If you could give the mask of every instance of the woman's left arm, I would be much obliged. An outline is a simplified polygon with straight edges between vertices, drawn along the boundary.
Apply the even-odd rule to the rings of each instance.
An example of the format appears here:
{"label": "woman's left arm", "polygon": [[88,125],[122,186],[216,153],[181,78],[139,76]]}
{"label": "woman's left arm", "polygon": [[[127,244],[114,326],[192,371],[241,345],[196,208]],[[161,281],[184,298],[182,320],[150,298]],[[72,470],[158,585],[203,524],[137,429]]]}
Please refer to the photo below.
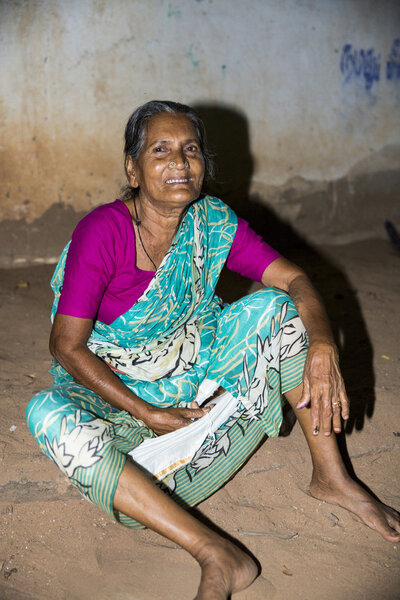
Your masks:
{"label": "woman's left arm", "polygon": [[310,404],[313,432],[316,436],[321,428],[325,435],[330,435],[332,428],[338,434],[341,430],[341,415],[346,421],[349,417],[349,403],[339,365],[338,352],[329,323],[327,315],[320,296],[303,270],[284,258],[278,258],[267,267],[262,276],[262,283],[268,287],[276,287],[288,293],[292,300],[309,336],[310,344],[303,374],[303,392],[297,408],[302,409]]}

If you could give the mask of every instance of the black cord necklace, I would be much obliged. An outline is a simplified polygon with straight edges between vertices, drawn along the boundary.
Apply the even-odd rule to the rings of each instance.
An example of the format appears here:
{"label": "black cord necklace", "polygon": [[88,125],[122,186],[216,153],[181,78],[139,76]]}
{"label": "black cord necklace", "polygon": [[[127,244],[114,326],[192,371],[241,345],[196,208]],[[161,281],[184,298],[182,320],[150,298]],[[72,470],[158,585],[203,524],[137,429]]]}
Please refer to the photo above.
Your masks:
{"label": "black cord necklace", "polygon": [[155,270],[157,271],[157,268],[154,262],[148,253],[143,243],[142,236],[141,238],[140,228],[141,222],[138,217],[138,214],[136,204],[136,197],[134,197],[133,200],[134,207],[135,213],[135,224],[136,224],[140,242],[144,251],[146,255],[153,265]]}

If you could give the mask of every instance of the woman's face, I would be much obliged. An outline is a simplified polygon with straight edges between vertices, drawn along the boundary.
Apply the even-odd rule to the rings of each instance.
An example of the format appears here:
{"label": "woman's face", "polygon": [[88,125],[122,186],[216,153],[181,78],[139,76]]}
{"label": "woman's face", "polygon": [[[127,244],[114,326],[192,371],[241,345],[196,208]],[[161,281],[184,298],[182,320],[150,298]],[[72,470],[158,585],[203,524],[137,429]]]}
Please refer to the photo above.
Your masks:
{"label": "woman's face", "polygon": [[138,159],[134,164],[128,156],[127,163],[127,172],[130,185],[139,189],[139,199],[149,201],[153,204],[167,206],[171,208],[183,208],[200,196],[204,175],[204,161],[195,127],[185,115],[172,113],[161,113],[151,118],[147,125],[147,133],[145,142]]}

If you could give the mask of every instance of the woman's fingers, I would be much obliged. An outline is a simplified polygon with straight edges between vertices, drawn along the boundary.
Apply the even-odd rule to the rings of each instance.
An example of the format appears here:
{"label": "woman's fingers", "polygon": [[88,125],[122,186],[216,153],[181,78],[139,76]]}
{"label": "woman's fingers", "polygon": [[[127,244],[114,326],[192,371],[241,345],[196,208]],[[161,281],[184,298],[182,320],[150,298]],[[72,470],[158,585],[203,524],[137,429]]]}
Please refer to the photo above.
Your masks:
{"label": "woman's fingers", "polygon": [[350,404],[345,388],[344,383],[342,383],[341,392],[340,390],[339,398],[341,405],[341,415],[344,420],[348,420],[350,415]]}
{"label": "woman's fingers", "polygon": [[332,421],[333,429],[335,433],[340,433],[341,429],[341,406],[339,402],[337,400],[333,399],[332,404]]}
{"label": "woman's fingers", "polygon": [[199,408],[180,408],[152,409],[152,418],[147,420],[146,424],[159,435],[165,434],[181,428],[185,427],[195,420],[201,418],[211,410],[214,405],[210,405],[209,407]]}
{"label": "woman's fingers", "polygon": [[190,408],[180,409],[181,414],[182,416],[185,420],[190,422],[191,420],[201,418],[211,410],[211,407],[205,407],[203,408]]}
{"label": "woman's fingers", "polygon": [[315,395],[311,394],[311,420],[312,430],[314,435],[318,435],[320,428],[320,398]]}
{"label": "woman's fingers", "polygon": [[300,400],[295,408],[300,409],[305,408],[306,406],[310,404],[311,398],[310,391],[310,387],[308,377],[304,377],[303,380],[303,389],[302,394]]}
{"label": "woman's fingers", "polygon": [[185,418],[190,419],[200,419],[209,412],[210,412],[211,408],[212,407],[206,406],[208,407],[200,408],[184,408],[184,414]]}
{"label": "woman's fingers", "polygon": [[323,408],[321,418],[322,416],[322,427],[324,435],[328,436],[331,435],[332,427],[333,408],[332,406],[331,397],[327,390],[324,390],[324,395],[322,399],[322,404]]}
{"label": "woman's fingers", "polygon": [[304,370],[302,395],[296,409],[302,409],[310,405],[312,431],[315,436],[320,432],[327,436],[331,435],[332,429],[338,434],[341,430],[341,419],[347,420],[349,416],[349,402],[347,397],[343,380],[338,363],[337,352],[331,344],[316,344],[310,346]]}
{"label": "woman's fingers", "polygon": [[349,401],[345,390],[344,383],[340,375],[339,374],[340,379],[339,390],[332,397],[332,411],[333,415],[332,419],[333,429],[335,433],[340,433],[342,426],[342,419],[347,420],[349,417]]}

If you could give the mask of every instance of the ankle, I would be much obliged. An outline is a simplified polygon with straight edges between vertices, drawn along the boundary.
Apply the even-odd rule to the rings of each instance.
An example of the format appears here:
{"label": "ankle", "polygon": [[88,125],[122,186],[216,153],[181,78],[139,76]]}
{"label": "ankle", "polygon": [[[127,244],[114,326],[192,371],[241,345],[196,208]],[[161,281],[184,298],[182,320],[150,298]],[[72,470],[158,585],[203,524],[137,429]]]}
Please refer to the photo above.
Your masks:
{"label": "ankle", "polygon": [[310,487],[316,486],[317,487],[321,487],[326,489],[339,488],[343,485],[347,485],[352,479],[342,463],[341,465],[331,466],[328,468],[314,465]]}
{"label": "ankle", "polygon": [[213,555],[214,556],[219,550],[223,550],[228,542],[214,532],[210,532],[210,535],[204,538],[198,539],[188,550],[195,560],[201,565],[207,563]]}

